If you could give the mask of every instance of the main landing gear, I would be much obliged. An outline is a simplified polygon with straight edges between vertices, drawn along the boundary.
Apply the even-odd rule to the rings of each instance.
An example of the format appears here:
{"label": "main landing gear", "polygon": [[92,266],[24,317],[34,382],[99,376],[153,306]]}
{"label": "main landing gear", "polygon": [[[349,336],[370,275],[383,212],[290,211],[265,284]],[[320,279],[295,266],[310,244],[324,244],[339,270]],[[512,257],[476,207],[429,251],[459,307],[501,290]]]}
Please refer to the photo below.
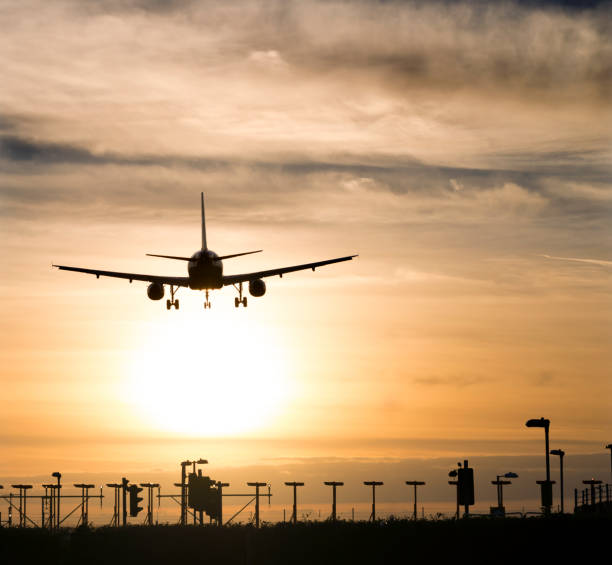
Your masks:
{"label": "main landing gear", "polygon": [[205,309],[209,309],[211,308],[211,304],[209,300],[209,290],[205,290],[205,298],[204,307]]}
{"label": "main landing gear", "polygon": [[174,285],[170,285],[170,287],[171,299],[166,300],[166,304],[167,310],[169,310],[174,306],[177,311],[179,308],[179,300],[174,298],[175,293],[177,292],[180,287],[175,287]]}
{"label": "main landing gear", "polygon": [[235,284],[233,285],[239,294],[239,297],[235,297],[235,299],[234,303],[236,308],[238,308],[241,304],[245,307],[247,307],[247,296],[243,297],[243,285],[241,281],[238,285]]}

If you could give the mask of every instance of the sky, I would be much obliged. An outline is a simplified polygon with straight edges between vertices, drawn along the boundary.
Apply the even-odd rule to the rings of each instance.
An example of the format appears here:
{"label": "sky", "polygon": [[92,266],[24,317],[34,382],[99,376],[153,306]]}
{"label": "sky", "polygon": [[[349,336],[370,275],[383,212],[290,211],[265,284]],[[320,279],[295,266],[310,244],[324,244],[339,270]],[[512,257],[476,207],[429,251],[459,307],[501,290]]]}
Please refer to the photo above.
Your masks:
{"label": "sky", "polygon": [[[527,418],[550,417],[552,446],[565,449],[578,468],[606,474],[612,422],[611,350],[612,213],[612,13],[610,3],[535,2],[283,1],[28,1],[0,1],[0,152],[1,354],[0,477],[34,476],[58,468],[67,473],[173,472],[184,458],[205,457],[223,469],[266,469],[272,477],[282,472],[349,475],[365,461],[383,476],[402,464],[407,476],[466,458],[487,458],[487,469],[514,463],[529,473],[543,449],[542,432],[525,428]],[[263,253],[225,261],[226,275],[357,254],[356,260],[267,280],[267,294],[235,310],[233,288],[211,293],[212,309],[203,310],[203,294],[181,290],[179,312],[147,299],[145,284],[56,271],[51,264],[185,277],[184,264],[144,254],[189,255],[200,245],[199,192],[206,194],[208,245],[220,255],[264,248]]]}

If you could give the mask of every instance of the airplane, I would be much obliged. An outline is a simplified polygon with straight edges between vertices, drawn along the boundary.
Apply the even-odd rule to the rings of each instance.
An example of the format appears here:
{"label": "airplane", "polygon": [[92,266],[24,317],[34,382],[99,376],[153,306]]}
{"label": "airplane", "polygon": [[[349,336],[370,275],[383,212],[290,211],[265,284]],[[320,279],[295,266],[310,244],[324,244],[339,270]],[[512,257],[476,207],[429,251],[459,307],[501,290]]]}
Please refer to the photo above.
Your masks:
{"label": "airplane", "polygon": [[148,298],[155,301],[160,300],[165,296],[164,285],[169,285],[170,297],[166,302],[167,311],[172,308],[179,309],[179,300],[174,297],[181,287],[205,291],[204,309],[210,308],[209,291],[233,285],[239,296],[235,297],[234,304],[237,309],[241,305],[247,308],[247,297],[243,295],[243,283],[248,283],[249,294],[254,297],[262,297],[266,291],[266,285],[263,279],[267,277],[278,276],[282,278],[284,274],[301,270],[312,269],[335,263],[351,260],[359,255],[353,255],[287,267],[234,275],[223,276],[223,260],[261,252],[262,250],[251,251],[220,256],[207,247],[204,198],[204,193],[201,193],[201,226],[202,248],[188,257],[153,254],[145,254],[148,256],[157,257],[187,262],[188,277],[173,277],[108,271],[52,264],[58,269],[96,275],[96,279],[103,276],[125,279],[149,282],[147,289]]}

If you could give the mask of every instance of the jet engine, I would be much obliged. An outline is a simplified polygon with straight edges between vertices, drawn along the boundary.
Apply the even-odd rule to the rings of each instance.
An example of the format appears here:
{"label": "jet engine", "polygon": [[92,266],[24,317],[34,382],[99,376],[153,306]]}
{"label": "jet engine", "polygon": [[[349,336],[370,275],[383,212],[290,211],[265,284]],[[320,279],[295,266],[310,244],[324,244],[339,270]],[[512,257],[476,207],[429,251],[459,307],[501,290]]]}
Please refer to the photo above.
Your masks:
{"label": "jet engine", "polygon": [[260,279],[249,281],[249,293],[254,297],[260,297],[264,295],[266,291],[266,285],[264,281]]}
{"label": "jet engine", "polygon": [[164,294],[164,288],[163,284],[159,283],[151,283],[147,288],[147,294],[150,300],[159,300],[163,298]]}

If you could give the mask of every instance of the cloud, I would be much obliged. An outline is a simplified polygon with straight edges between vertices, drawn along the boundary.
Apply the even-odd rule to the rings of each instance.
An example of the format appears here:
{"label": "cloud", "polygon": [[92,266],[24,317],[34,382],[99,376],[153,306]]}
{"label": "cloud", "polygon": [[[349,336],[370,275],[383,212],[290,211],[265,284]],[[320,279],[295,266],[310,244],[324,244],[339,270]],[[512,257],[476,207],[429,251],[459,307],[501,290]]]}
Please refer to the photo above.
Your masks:
{"label": "cloud", "polygon": [[324,4],[315,3],[293,8],[300,14],[299,40],[287,56],[290,63],[312,67],[318,71],[335,70],[353,75],[376,77],[388,88],[396,91],[416,87],[446,91],[456,88],[494,90],[504,96],[515,96],[529,91],[533,95],[567,96],[574,88],[602,104],[609,93],[612,66],[607,55],[610,47],[605,16],[610,12],[606,6],[591,10],[568,13],[553,6],[527,5],[509,2],[494,5],[475,2],[387,3],[382,11],[378,3],[362,2],[354,4],[333,2]]}
{"label": "cloud", "polygon": [[578,258],[564,257],[558,257],[547,255],[540,255],[543,257],[548,258],[546,259],[565,261],[584,263],[607,267],[612,266],[612,261],[607,260],[593,259]]}
{"label": "cloud", "polygon": [[5,136],[0,139],[0,153],[6,160],[19,162],[22,161],[32,161],[49,164],[64,163],[82,164],[101,162],[108,162],[109,161],[95,156],[89,151],[67,144],[36,142],[28,140],[15,136]]}
{"label": "cloud", "polygon": [[478,385],[489,382],[491,379],[480,376],[466,376],[456,375],[458,376],[443,377],[435,376],[414,378],[413,383],[424,386],[430,386],[439,387],[437,386],[463,388]]}
{"label": "cloud", "polygon": [[[609,9],[605,4],[569,10],[550,3],[512,2],[492,5],[479,2],[285,2],[109,1],[86,6],[79,2],[33,2],[2,12],[0,49],[7,64],[3,78],[3,115],[0,121],[0,212],[4,220],[87,218],[159,220],[159,210],[172,211],[173,221],[191,217],[194,193],[206,191],[217,219],[247,226],[336,226],[349,236],[363,236],[362,249],[371,246],[427,263],[441,259],[448,268],[464,253],[497,257],[507,253],[532,255],[543,246],[553,256],[581,257],[585,250],[573,248],[571,232],[580,233],[591,257],[600,257],[611,210],[608,90],[610,59]],[[419,264],[413,272],[437,272],[427,264]],[[437,273],[474,279],[464,273]]]}

